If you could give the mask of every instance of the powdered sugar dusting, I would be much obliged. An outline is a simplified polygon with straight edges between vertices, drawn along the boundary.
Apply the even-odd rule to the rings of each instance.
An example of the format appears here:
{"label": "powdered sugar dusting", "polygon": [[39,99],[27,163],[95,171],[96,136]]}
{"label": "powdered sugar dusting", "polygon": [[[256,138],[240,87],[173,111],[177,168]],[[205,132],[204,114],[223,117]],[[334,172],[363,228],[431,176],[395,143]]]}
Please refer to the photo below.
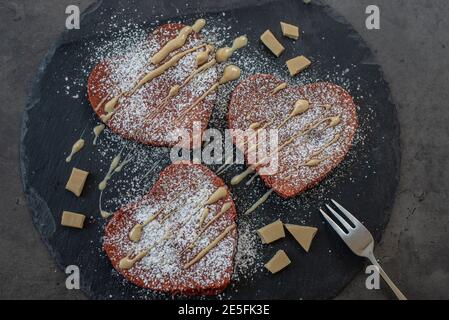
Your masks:
{"label": "powdered sugar dusting", "polygon": [[[197,209],[202,202],[209,197],[218,187],[217,180],[212,180],[213,174],[199,165],[182,165],[174,164],[165,169],[156,185],[148,196],[125,211],[125,217],[115,215],[107,228],[104,246],[115,263],[130,252],[135,253],[150,249],[149,253],[130,270],[121,270],[126,277],[146,287],[163,291],[182,292],[186,293],[190,290],[194,292],[208,292],[208,290],[220,290],[230,279],[233,263],[233,258],[236,242],[236,234],[234,230],[230,233],[193,266],[185,269],[184,265],[196,256],[201,250],[205,248],[224,230],[234,222],[235,212],[233,207],[224,215],[217,219],[201,234],[199,224],[202,211]],[[131,242],[128,237],[128,233],[135,223],[144,223],[148,218],[160,210],[163,212],[145,227],[141,239],[138,243]],[[216,203],[208,206],[210,213],[204,222],[205,226],[219,213],[224,203],[232,201],[230,196]],[[193,249],[185,250],[197,237],[199,237]]]}

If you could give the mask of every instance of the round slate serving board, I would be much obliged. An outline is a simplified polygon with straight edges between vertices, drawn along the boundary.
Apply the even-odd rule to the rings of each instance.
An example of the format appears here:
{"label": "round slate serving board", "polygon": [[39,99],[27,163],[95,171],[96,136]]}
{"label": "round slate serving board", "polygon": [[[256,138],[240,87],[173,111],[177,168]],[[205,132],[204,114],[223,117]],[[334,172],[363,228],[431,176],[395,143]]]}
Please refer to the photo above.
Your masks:
{"label": "round slate serving board", "polygon": [[[90,298],[168,298],[163,295],[139,288],[127,282],[114,270],[101,248],[101,239],[105,222],[98,214],[98,186],[113,154],[101,153],[91,145],[91,130],[98,122],[89,105],[86,95],[87,69],[92,68],[96,62],[92,57],[92,49],[107,39],[112,39],[118,30],[131,23],[149,31],[157,24],[170,20],[188,24],[198,17],[232,26],[231,33],[248,35],[250,42],[246,52],[259,52],[279,75],[293,83],[304,83],[327,80],[341,85],[354,96],[361,125],[356,143],[344,162],[317,187],[287,201],[274,196],[249,219],[254,230],[279,218],[286,222],[317,226],[319,230],[310,252],[306,254],[291,237],[265,247],[259,252],[256,263],[259,266],[269,259],[278,249],[284,249],[292,261],[292,265],[279,274],[270,275],[258,266],[250,277],[241,277],[224,292],[223,298],[257,299],[326,299],[335,297],[363,266],[363,261],[353,255],[333,231],[323,221],[317,209],[334,197],[362,220],[378,242],[388,220],[398,182],[399,154],[399,126],[387,83],[383,79],[381,68],[375,63],[371,52],[352,28],[329,8],[320,4],[305,5],[300,1],[290,0],[270,2],[250,1],[240,8],[218,1],[215,8],[207,8],[197,5],[185,6],[183,1],[136,1],[111,0],[94,4],[83,15],[81,29],[64,32],[47,56],[38,71],[29,102],[24,113],[21,149],[21,160],[23,184],[34,223],[55,260],[62,269],[71,264],[79,266],[81,274],[81,288]],[[136,145],[146,162],[140,161],[142,168],[157,165],[142,189],[148,191],[161,169],[170,163],[169,150]],[[243,212],[267,190],[258,178],[250,187],[242,186],[231,189],[239,211]],[[82,197],[77,198],[63,188],[73,165],[91,172]],[[287,51],[278,59],[272,57],[258,41],[260,34],[269,27],[282,39]],[[310,71],[294,79],[289,79],[284,64],[285,60],[301,53],[311,58],[313,65]],[[59,226],[62,210],[88,213],[85,229],[75,230]],[[279,21],[297,22],[305,32],[297,43],[280,37]],[[64,160],[73,143],[82,135],[87,139],[86,148],[67,165]],[[214,114],[210,126],[223,130],[226,125],[223,112]],[[119,149],[123,141],[109,133],[99,141]],[[228,183],[234,174],[242,170],[244,166],[235,166],[222,177]],[[108,198],[120,198],[120,188],[111,188]],[[124,185],[137,169],[130,168],[125,179],[120,180]]]}

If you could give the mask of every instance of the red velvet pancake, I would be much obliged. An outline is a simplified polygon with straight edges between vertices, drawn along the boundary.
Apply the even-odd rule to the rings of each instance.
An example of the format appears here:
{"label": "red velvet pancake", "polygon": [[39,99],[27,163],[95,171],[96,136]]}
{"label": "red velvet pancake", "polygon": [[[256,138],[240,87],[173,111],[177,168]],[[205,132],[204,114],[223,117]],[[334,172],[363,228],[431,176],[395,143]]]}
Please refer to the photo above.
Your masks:
{"label": "red velvet pancake", "polygon": [[[329,121],[324,121],[320,126],[304,135],[297,138],[290,144],[279,151],[277,172],[270,174],[265,174],[260,171],[264,166],[257,167],[265,184],[281,196],[285,198],[293,197],[305,190],[314,186],[322,180],[344,159],[352,144],[354,135],[358,126],[356,107],[351,96],[342,88],[334,84],[325,82],[315,83],[303,86],[289,86],[273,95],[273,90],[283,82],[272,75],[255,74],[240,82],[234,91],[229,105],[228,116],[229,128],[246,130],[254,123],[258,122],[265,123],[273,121],[266,129],[276,129],[289,115],[298,99],[303,99],[309,101],[310,107],[306,112],[294,117],[283,126],[278,132],[279,145],[309,126],[329,117],[339,117],[340,121],[335,127],[328,127]],[[311,160],[319,160],[319,164],[311,166],[305,164]],[[326,147],[335,137],[336,141]],[[233,136],[235,142],[238,136]]]}
{"label": "red velvet pancake", "polygon": [[[193,123],[197,122],[199,135],[207,127],[215,101],[215,94],[210,95],[191,110],[187,115],[180,117],[181,112],[193,104],[220,77],[215,66],[195,76],[187,85],[183,87],[178,95],[168,100],[167,104],[163,105],[162,101],[168,94],[173,85],[180,85],[196,68],[196,53],[205,49],[201,48],[183,57],[179,63],[146,84],[139,90],[130,96],[122,96],[116,106],[116,112],[106,124],[110,129],[124,138],[155,146],[173,146],[181,139],[172,133],[178,128],[185,128],[192,139],[193,129]],[[93,68],[88,80],[88,96],[92,107],[99,117],[105,114],[105,103],[122,93],[130,91],[134,86],[145,74],[166,62],[174,55],[205,43],[201,34],[193,32],[189,35],[184,46],[172,52],[169,56],[156,66],[149,62],[152,56],[156,53],[169,41],[177,36],[184,25],[180,24],[166,24],[155,29],[153,33],[148,36],[148,41],[142,44],[142,50],[102,61]]]}
{"label": "red velvet pancake", "polygon": [[[210,210],[201,227],[210,224],[200,236],[193,249],[185,250],[201,231],[199,225],[204,211],[195,212],[195,207],[210,196],[218,187],[224,186],[223,181],[204,166],[196,164],[176,163],[165,168],[153,188],[141,199],[118,210],[106,226],[103,246],[115,269],[127,279],[138,286],[173,294],[198,295],[213,295],[222,292],[230,282],[233,269],[233,260],[237,243],[237,230],[233,229],[203,257],[188,268],[184,266],[236,221],[236,210],[229,190],[226,197],[208,206]],[[118,266],[121,259],[131,253],[135,254],[152,246],[155,243],[159,243],[141,260],[128,270],[123,270]],[[143,229],[141,240],[137,243],[130,241],[128,234],[136,223],[142,223],[163,208],[159,215]],[[220,212],[224,205],[229,203],[230,209],[216,219],[212,220]],[[161,240],[167,234],[173,235],[168,240]]]}

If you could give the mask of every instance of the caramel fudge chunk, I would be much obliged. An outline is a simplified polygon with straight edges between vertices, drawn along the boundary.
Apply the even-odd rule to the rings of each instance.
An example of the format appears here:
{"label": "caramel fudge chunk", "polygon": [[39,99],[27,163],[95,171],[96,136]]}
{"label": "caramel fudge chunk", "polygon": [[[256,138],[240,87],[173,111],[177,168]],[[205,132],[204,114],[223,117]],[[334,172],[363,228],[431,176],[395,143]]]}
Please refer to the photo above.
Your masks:
{"label": "caramel fudge chunk", "polygon": [[283,35],[289,38],[296,40],[298,40],[299,36],[299,29],[297,26],[283,22],[280,22],[281,27]]}
{"label": "caramel fudge chunk", "polygon": [[283,224],[280,220],[278,220],[274,222],[263,227],[258,230],[257,231],[262,241],[262,243],[267,244],[271,243],[277,240],[285,237],[284,227]]}
{"label": "caramel fudge chunk", "polygon": [[313,240],[318,230],[317,228],[313,227],[303,226],[291,224],[285,224],[285,226],[290,233],[292,234],[295,239],[303,248],[306,252],[309,252],[310,247]]}
{"label": "caramel fudge chunk", "polygon": [[265,46],[277,57],[279,57],[285,49],[279,41],[278,41],[270,30],[266,30],[261,36],[260,39]]}
{"label": "caramel fudge chunk", "polygon": [[70,191],[76,195],[78,197],[80,196],[84,187],[85,182],[89,173],[89,172],[73,167],[71,175],[66,185],[66,189]]}
{"label": "caramel fudge chunk", "polygon": [[82,229],[84,224],[85,219],[85,215],[68,211],[63,211],[61,222],[61,225],[74,228]]}
{"label": "caramel fudge chunk", "polygon": [[291,262],[284,250],[279,250],[273,257],[270,261],[265,264],[265,267],[273,274],[274,274],[280,271],[289,265]]}
{"label": "caramel fudge chunk", "polygon": [[310,66],[311,62],[311,61],[304,56],[299,56],[286,61],[286,63],[291,76],[293,76],[297,74],[305,69]]}

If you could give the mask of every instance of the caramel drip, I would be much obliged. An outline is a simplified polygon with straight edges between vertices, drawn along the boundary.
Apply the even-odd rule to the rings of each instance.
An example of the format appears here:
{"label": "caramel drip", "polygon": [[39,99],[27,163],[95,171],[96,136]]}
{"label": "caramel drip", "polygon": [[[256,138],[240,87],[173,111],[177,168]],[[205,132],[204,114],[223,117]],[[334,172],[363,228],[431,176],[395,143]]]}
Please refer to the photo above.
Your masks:
{"label": "caramel drip", "polygon": [[138,253],[135,257],[131,259],[129,255],[124,258],[120,260],[119,264],[119,268],[123,270],[127,270],[131,268],[139,261],[145,257],[149,253],[152,248],[149,249],[145,250],[144,250]]}
{"label": "caramel drip", "polygon": [[196,75],[210,68],[216,64],[216,60],[215,59],[211,59],[211,60],[204,64],[200,67],[194,70],[184,81],[181,86],[181,88],[185,87]]}
{"label": "caramel drip", "polygon": [[198,32],[204,27],[205,23],[205,19],[198,19],[194,25],[182,28],[177,37],[167,42],[150,60],[152,64],[158,64],[168,56],[172,52],[177,49],[181,48],[185,44],[188,37],[192,32]]}
{"label": "caramel drip", "polygon": [[219,86],[227,83],[228,82],[235,80],[239,78],[241,74],[241,72],[240,68],[234,65],[229,65],[225,67],[222,77],[219,80],[219,81],[214,84],[204,93],[190,106],[181,112],[179,118],[181,118],[187,114],[189,112],[196,106],[201,102],[211,93],[218,89]]}
{"label": "caramel drip", "polygon": [[129,163],[132,159],[130,158],[125,158],[125,160],[124,160],[114,169],[114,173],[118,173],[121,172],[121,171],[125,165]]}
{"label": "caramel drip", "polygon": [[[323,123],[328,121],[329,123],[326,127],[333,127],[339,124],[341,120],[339,116],[332,117],[328,117],[319,121],[300,131],[288,139],[280,146],[275,149],[274,154],[280,151],[292,143],[298,138],[306,134],[316,128]],[[261,160],[250,166],[242,173],[233,177],[231,181],[231,185],[237,185],[250,174],[256,170],[256,168],[263,164],[267,160],[268,160],[273,156],[267,156]]]}
{"label": "caramel drip", "polygon": [[199,223],[199,224],[200,229],[201,227],[206,219],[207,219],[208,216],[210,211],[209,208],[204,208],[203,211],[202,215],[201,215]]}
{"label": "caramel drip", "polygon": [[256,172],[246,183],[247,187],[248,186],[260,175],[259,172]]}
{"label": "caramel drip", "polygon": [[143,224],[138,223],[135,225],[133,227],[129,233],[129,239],[134,242],[138,242],[140,241],[143,230],[143,228],[156,219],[164,210],[168,208],[168,206],[181,197],[182,193],[187,190],[190,186],[186,186],[186,187],[182,189],[183,190],[176,194],[174,199],[168,202],[153,214],[146,220],[145,220]]}
{"label": "caramel drip", "polygon": [[118,95],[114,97],[105,104],[104,110],[107,114],[111,113],[115,111],[115,106],[120,98],[123,96],[123,92]]}
{"label": "caramel drip", "polygon": [[121,157],[122,156],[118,155],[114,157],[111,163],[107,173],[103,180],[102,180],[98,186],[99,190],[102,191],[106,188],[107,184],[107,183],[112,176],[114,171],[120,163]]}
{"label": "caramel drip", "polygon": [[101,116],[101,120],[106,123],[109,121],[116,111],[116,106],[121,97],[125,96],[128,97],[132,95],[137,91],[144,85],[149,82],[161,75],[169,69],[174,66],[185,56],[205,46],[205,44],[183,51],[177,54],[172,57],[166,62],[158,67],[152,70],[142,77],[135,85],[133,89],[129,92],[122,92],[118,95],[110,100],[106,103],[105,108],[106,114]]}
{"label": "caramel drip", "polygon": [[221,217],[231,208],[232,204],[229,202],[224,204],[219,213],[212,218],[199,232],[192,242],[184,249],[181,252],[181,254],[185,252],[185,251],[193,248],[200,237],[211,225]]}
{"label": "caramel drip", "polygon": [[115,113],[115,111],[113,112],[107,113],[101,116],[100,118],[104,123],[108,123],[109,121]]}
{"label": "caramel drip", "polygon": [[256,202],[247,210],[246,210],[244,214],[249,214],[253,212],[260,206],[267,201],[269,197],[274,191],[274,189],[271,189],[267,192]]}
{"label": "caramel drip", "polygon": [[274,95],[281,91],[282,90],[283,90],[287,87],[287,83],[284,82],[280,84],[272,90],[272,95]]}
{"label": "caramel drip", "polygon": [[144,250],[137,254],[138,255],[134,258],[130,258],[130,254],[120,260],[119,265],[120,269],[128,269],[132,268],[135,264],[149,254],[150,251],[158,245],[168,240],[174,236],[175,235],[175,231],[178,230],[186,225],[191,219],[195,214],[198,210],[194,210],[193,212],[189,214],[188,218],[179,226],[177,226],[176,230],[168,230],[161,239],[152,244],[150,247],[145,250]]}
{"label": "caramel drip", "polygon": [[134,226],[128,234],[128,238],[133,242],[139,242],[141,237],[142,237],[143,227],[143,225],[139,223],[138,223],[134,225]]}
{"label": "caramel drip", "polygon": [[96,111],[98,111],[101,106],[106,102],[109,96],[109,94],[108,94],[102,98],[98,104],[94,109]]}
{"label": "caramel drip", "polygon": [[278,130],[285,126],[289,120],[290,121],[293,118],[304,113],[305,112],[310,108],[310,105],[308,101],[307,100],[299,99],[295,102],[293,109],[289,115],[277,128]]}
{"label": "caramel drip", "polygon": [[[233,156],[229,156],[225,161],[224,164],[217,169],[216,174],[221,174],[228,170],[233,164],[231,161],[233,160]],[[259,132],[267,127],[272,124],[273,120],[270,121],[266,123],[261,127],[259,126],[264,122],[257,122],[250,125],[249,129],[252,129],[252,127],[259,127],[256,131],[252,136],[253,137],[257,136]],[[248,153],[253,150],[257,147],[257,144],[248,148],[247,154]]]}
{"label": "caramel drip", "polygon": [[246,35],[244,35],[237,38],[233,41],[232,47],[226,47],[218,49],[216,53],[216,58],[217,62],[221,63],[227,61],[232,55],[235,51],[246,46],[248,42]]}
{"label": "caramel drip", "polygon": [[[283,128],[291,119],[306,112],[310,107],[309,101],[301,99],[298,99],[295,103],[293,108],[288,117],[287,117],[278,125],[276,129],[279,130]],[[247,152],[248,153],[258,148],[259,144],[259,142],[257,142],[257,143],[250,147]]]}
{"label": "caramel drip", "polygon": [[198,253],[194,258],[184,265],[185,270],[186,269],[190,267],[199,261],[211,250],[232,231],[237,227],[235,223],[233,223],[233,224],[229,226],[216,238],[207,246]]}
{"label": "caramel drip", "polygon": [[336,133],[333,138],[322,147],[318,150],[312,153],[311,158],[307,161],[296,166],[295,169],[299,169],[299,167],[303,166],[312,167],[317,166],[327,159],[328,158],[321,159],[315,158],[318,156],[322,153],[329,147],[337,142],[338,142],[341,137],[341,133]]}
{"label": "caramel drip", "polygon": [[178,85],[173,85],[170,89],[168,95],[165,99],[168,100],[170,98],[175,96],[179,94],[181,87]]}
{"label": "caramel drip", "polygon": [[216,189],[216,190],[208,199],[204,204],[205,205],[209,205],[217,203],[220,200],[226,197],[228,193],[227,188],[223,186]]}
{"label": "caramel drip", "polygon": [[104,218],[106,219],[107,218],[111,216],[112,214],[112,213],[102,210],[100,210],[100,215]]}
{"label": "caramel drip", "polygon": [[317,105],[317,106],[325,108],[325,110],[329,110],[333,107],[332,106],[331,104],[319,104],[321,105]]}
{"label": "caramel drip", "polygon": [[[215,65],[216,63],[215,59],[214,59],[204,64],[200,67],[194,70],[184,81],[181,85],[177,85],[177,84],[172,86],[168,94],[163,100],[161,104],[155,108],[154,112],[149,113],[145,118],[144,117],[143,123],[145,123],[154,119],[159,113],[160,108],[164,108],[168,103],[170,99],[179,94],[180,90],[188,84],[194,77],[196,75],[202,72]],[[164,115],[167,110],[161,114]]]}
{"label": "caramel drip", "polygon": [[219,88],[219,83],[215,83],[204,93],[190,106],[181,113],[180,118],[181,118],[191,111],[191,110],[204,100],[208,95],[217,90],[218,86]]}
{"label": "caramel drip", "polygon": [[205,50],[197,53],[196,58],[196,66],[198,67],[202,65],[207,62],[209,58],[209,54],[214,50],[214,47],[211,45],[207,45]]}
{"label": "caramel drip", "polygon": [[68,157],[67,157],[65,161],[68,163],[72,160],[73,155],[80,151],[84,146],[85,142],[85,140],[81,138],[80,139],[76,141],[72,147],[71,152]]}
{"label": "caramel drip", "polygon": [[254,122],[256,123],[252,123],[249,127],[249,129],[253,130],[257,130],[258,129],[262,126],[262,122]]}
{"label": "caramel drip", "polygon": [[155,78],[161,75],[170,68],[174,66],[185,56],[207,45],[203,44],[198,46],[181,52],[177,54],[172,57],[166,62],[158,67],[152,70],[143,77],[136,85],[131,92],[132,93],[136,92],[138,90],[144,85]]}
{"label": "caramel drip", "polygon": [[119,94],[111,99],[107,102],[106,103],[104,108],[105,114],[104,114],[99,118],[105,123],[107,123],[115,113],[116,110],[116,106],[121,97],[124,96],[125,93],[124,92],[120,92]]}
{"label": "caramel drip", "polygon": [[311,159],[305,163],[304,166],[312,167],[317,166],[324,160],[322,159]]}
{"label": "caramel drip", "polygon": [[105,124],[101,124],[96,126],[95,126],[93,130],[94,136],[93,145],[96,145],[97,140],[105,128]]}
{"label": "caramel drip", "polygon": [[255,171],[256,167],[254,165],[250,165],[245,171],[240,174],[233,177],[231,181],[231,185],[237,185],[249,175]]}

